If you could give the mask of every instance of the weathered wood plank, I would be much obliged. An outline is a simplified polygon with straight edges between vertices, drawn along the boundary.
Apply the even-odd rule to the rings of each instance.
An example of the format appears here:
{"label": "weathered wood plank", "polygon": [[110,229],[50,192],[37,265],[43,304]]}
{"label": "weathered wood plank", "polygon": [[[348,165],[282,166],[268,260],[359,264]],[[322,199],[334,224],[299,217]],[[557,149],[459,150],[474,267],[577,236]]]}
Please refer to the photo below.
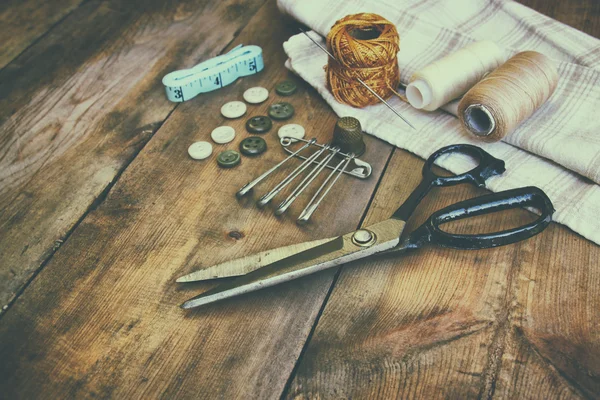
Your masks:
{"label": "weathered wood plank", "polygon": [[[498,249],[474,253],[429,248],[403,257],[356,262],[343,268],[302,360],[287,397],[332,397],[335,393],[346,398],[401,398],[472,397],[478,394],[480,381],[485,369],[487,344],[492,340],[491,330],[496,311],[491,303],[481,296],[500,297],[502,289],[498,282],[510,264],[503,262],[492,275],[485,266],[497,258]],[[421,179],[420,168],[416,167],[421,161],[403,151],[396,151],[391,161],[363,225],[367,225],[389,217]],[[406,230],[411,232],[427,215],[443,206],[482,191],[468,187],[452,187],[433,191],[418,209],[417,218],[408,224]],[[499,250],[514,252],[514,247]]]}
{"label": "weathered wood plank", "polygon": [[[464,398],[493,396],[497,389],[502,398],[523,398],[535,393],[545,393],[551,397],[578,397],[599,393],[594,378],[600,370],[598,336],[592,329],[599,317],[600,290],[590,282],[597,278],[590,261],[600,256],[600,248],[560,226],[552,225],[547,231],[528,241],[505,247],[474,252],[428,248],[399,259],[383,259],[356,263],[343,267],[287,394],[287,398]],[[420,179],[420,169],[414,166],[422,163],[402,150],[394,154],[365,221],[366,225],[388,217]],[[529,217],[525,211],[518,210],[463,222],[456,228],[463,232],[491,231],[519,225]],[[417,220],[446,205],[485,192],[471,187],[456,187],[436,190],[419,208]],[[569,337],[575,329],[580,337],[574,344]],[[538,279],[544,282],[542,287],[532,283]],[[406,231],[415,227],[414,220]]]}
{"label": "weathered wood plank", "polygon": [[[344,210],[331,226],[294,227],[290,220],[278,221],[266,211],[257,211],[249,201],[234,207],[225,202],[239,186],[256,173],[265,159],[276,160],[273,150],[257,160],[246,159],[235,175],[186,159],[185,149],[191,141],[207,137],[213,124],[219,123],[218,106],[227,99],[239,98],[244,88],[257,83],[271,88],[282,73],[268,69],[262,75],[239,82],[236,86],[180,106],[110,193],[105,203],[90,214],[3,319],[0,328],[0,391],[8,396],[41,397],[105,396],[184,397],[275,397],[281,392],[332,279],[332,272],[188,314],[179,313],[175,305],[208,285],[188,288],[173,286],[173,278],[199,264],[206,265],[280,245],[340,233],[352,229],[358,220],[374,183],[357,183],[340,195],[340,204],[327,203],[317,216]],[[429,249],[397,261],[383,260],[345,267],[328,305],[287,395],[335,397],[351,394],[387,398],[444,395],[451,397],[596,397],[598,369],[598,301],[597,247],[555,225],[541,237],[511,248],[491,250],[480,256]],[[396,152],[366,222],[387,218],[394,206],[389,199],[400,201],[417,182],[421,162],[403,152]],[[297,117],[313,130],[331,128],[334,120],[314,92],[301,92],[303,113]],[[281,27],[265,29],[264,21],[278,21],[272,8],[244,34],[252,41],[258,36],[267,48],[274,35],[290,35]],[[427,200],[415,217],[421,218],[442,205],[483,192],[454,187],[449,194]],[[525,212],[512,216],[504,215],[496,225],[484,218],[463,229],[496,228],[521,222]],[[386,158],[387,147],[370,138],[368,158]],[[281,66],[279,49],[267,52],[267,60]],[[373,313],[367,305],[378,293],[382,298]],[[348,307],[354,307],[363,326],[352,320]],[[386,297],[396,284],[397,299]],[[210,187],[212,198],[197,189]],[[367,291],[365,299],[356,299],[359,290]],[[277,146],[270,135],[269,146]]]}
{"label": "weathered wood plank", "polygon": [[0,211],[0,305],[8,304],[65,238],[94,202],[129,163],[176,106],[166,100],[160,80],[163,74],[174,69],[192,65],[200,59],[214,56],[228,44],[264,0],[214,2],[199,0],[168,2],[156,0],[135,2],[109,1],[86,3],[76,10],[48,35],[0,72]]}
{"label": "weathered wood plank", "polygon": [[[398,261],[382,260],[344,267],[286,394],[288,398],[596,398],[600,392],[597,378],[600,373],[600,340],[597,322],[600,316],[599,275],[595,268],[600,255],[600,248],[561,226],[552,225],[546,232],[530,241],[509,247],[460,255],[443,250],[430,249]],[[368,223],[385,217],[396,207],[389,200],[405,197],[420,177],[418,162],[404,151],[396,151],[364,223]],[[592,1],[544,2],[526,0],[520,2],[596,36],[600,36],[600,4]],[[439,199],[426,200],[415,216],[419,219],[445,204],[484,192],[470,188],[452,188]],[[519,213],[515,216],[504,214],[502,219],[482,218],[472,224],[461,226],[463,230],[494,229],[518,225],[526,215]],[[394,185],[401,179],[407,187]]]}
{"label": "weathered wood plank", "polygon": [[85,0],[48,0],[44,1],[34,0],[5,0],[0,3],[0,25],[2,28],[0,31],[0,70],[5,66],[36,40],[42,36],[55,24],[67,15]]}
{"label": "weathered wood plank", "polygon": [[[495,397],[508,399],[515,398],[566,399],[575,398],[598,398],[598,390],[591,393],[579,384],[581,377],[589,383],[591,376],[581,376],[590,370],[583,369],[578,372],[582,375],[578,376],[576,381],[571,379],[575,376],[564,375],[562,365],[559,370],[552,364],[560,359],[550,361],[533,346],[523,335],[520,329],[515,329],[506,339],[504,346],[502,358],[502,366],[497,376],[495,391]],[[581,356],[589,359],[586,354],[573,352],[571,355]],[[564,349],[565,342],[560,344],[559,349]],[[578,360],[570,360],[576,365]]]}
{"label": "weathered wood plank", "polygon": [[[525,397],[530,389],[524,382],[545,379],[540,385],[556,385],[556,374],[574,387],[580,394],[589,398],[597,398],[600,394],[600,323],[600,273],[598,267],[600,256],[600,247],[569,231],[553,226],[548,239],[537,244],[534,252],[528,252],[522,255],[515,277],[512,306],[510,316],[512,324],[511,336],[507,341],[507,350],[502,359],[502,368],[497,387],[506,393],[506,397]],[[522,365],[531,366],[533,371],[523,371]],[[546,373],[536,373],[539,369]]]}
{"label": "weathered wood plank", "polygon": [[[238,202],[233,195],[237,189],[284,155],[276,136],[279,121],[265,137],[271,150],[256,159],[244,158],[241,165],[231,170],[219,169],[214,156],[203,163],[189,159],[186,152],[189,143],[208,138],[212,129],[221,124],[233,125],[239,135],[232,144],[215,147],[215,152],[227,148],[236,148],[245,134],[245,118],[228,122],[218,113],[223,102],[241,98],[245,89],[259,84],[271,89],[270,101],[250,108],[247,116],[264,114],[270,103],[282,99],[273,92],[274,84],[290,74],[282,67],[285,57],[280,44],[296,30],[293,23],[281,18],[272,0],[258,12],[236,42],[262,45],[267,67],[262,73],[180,105],[128,167],[100,206],[89,214],[2,319],[0,331],[0,391],[7,396],[63,398],[76,397],[257,398],[273,398],[281,395],[331,283],[335,270],[191,312],[183,312],[177,305],[212,284],[177,285],[175,278],[197,267],[284,245],[339,234],[357,227],[392,148],[373,138],[368,138],[366,158],[374,163],[374,178],[363,182],[344,176],[316,215],[313,224],[300,228],[293,222],[304,202],[298,201],[284,218],[273,217],[272,209],[259,209],[253,204],[258,195]],[[304,124],[309,134],[326,141],[330,137],[336,118],[314,90],[301,87],[298,93],[285,99],[297,107],[293,122]],[[264,192],[266,185],[259,186],[257,193]]]}

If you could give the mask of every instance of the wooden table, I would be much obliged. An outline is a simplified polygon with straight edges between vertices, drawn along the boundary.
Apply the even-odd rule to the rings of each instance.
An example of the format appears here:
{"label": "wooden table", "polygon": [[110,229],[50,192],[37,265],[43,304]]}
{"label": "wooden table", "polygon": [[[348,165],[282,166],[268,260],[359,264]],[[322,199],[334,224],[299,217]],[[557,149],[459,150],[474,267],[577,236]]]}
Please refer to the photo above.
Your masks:
{"label": "wooden table", "polygon": [[[274,131],[266,136],[271,151],[232,170],[218,169],[214,159],[193,162],[185,152],[191,142],[207,139],[211,130],[224,122],[218,111],[223,102],[240,98],[246,88],[259,84],[273,90],[275,83],[292,75],[285,69],[281,43],[297,31],[294,22],[280,16],[272,0],[173,1],[75,0],[6,0],[0,6],[0,307],[0,398],[351,398],[491,398],[600,398],[600,341],[598,320],[600,305],[600,248],[562,226],[552,224],[543,234],[517,245],[475,252],[428,249],[403,258],[358,262],[271,289],[190,312],[181,311],[178,304],[215,283],[180,286],[173,279],[196,268],[275,247],[341,234],[388,217],[418,182],[423,161],[370,136],[366,139],[374,176],[363,182],[346,178],[337,185],[341,194],[326,201],[310,226],[300,227],[293,223],[303,204],[294,204],[289,216],[279,219],[255,207],[252,199],[235,201],[235,190],[282,156]],[[239,43],[263,46],[267,69],[223,89],[178,105],[166,101],[160,78],[167,72],[226,51]],[[596,36],[600,36],[600,4],[595,0],[544,1],[528,0],[523,3]],[[294,120],[326,141],[337,118],[317,93],[302,82],[299,92],[290,99],[298,111]],[[418,209],[409,229],[440,207],[486,191],[462,186],[433,192]],[[478,219],[462,226],[465,230],[507,228],[530,217],[524,211]],[[252,114],[264,113],[269,102],[249,108]],[[232,122],[238,132],[244,132],[243,119]],[[228,147],[235,148],[244,134]]]}

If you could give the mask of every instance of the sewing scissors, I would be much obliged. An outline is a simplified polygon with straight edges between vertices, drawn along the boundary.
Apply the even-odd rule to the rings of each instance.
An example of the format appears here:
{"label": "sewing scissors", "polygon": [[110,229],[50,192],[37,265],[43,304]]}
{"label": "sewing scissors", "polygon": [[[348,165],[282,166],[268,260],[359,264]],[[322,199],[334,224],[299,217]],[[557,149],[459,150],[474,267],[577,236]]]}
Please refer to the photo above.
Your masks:
{"label": "sewing scissors", "polygon": [[[181,308],[188,309],[279,284],[349,262],[377,254],[401,254],[430,244],[457,249],[482,249],[506,245],[530,238],[544,230],[550,222],[554,211],[551,201],[543,191],[536,187],[525,187],[481,196],[454,204],[435,212],[419,227],[407,236],[404,241],[400,241],[406,222],[419,203],[432,188],[468,183],[483,187],[489,177],[505,172],[504,161],[496,158],[477,146],[458,144],[445,147],[433,153],[425,162],[422,181],[407,199],[394,213],[391,218],[334,238],[318,240],[276,249],[224,263],[197,271],[177,279],[177,282],[191,282],[240,275],[236,278],[203,293],[183,303]],[[533,207],[541,213],[537,219],[522,226],[492,233],[470,235],[447,233],[439,225],[452,221],[520,207]],[[432,166],[438,157],[453,153],[463,153],[478,160],[478,165],[469,171],[455,176],[440,176],[433,173]]]}

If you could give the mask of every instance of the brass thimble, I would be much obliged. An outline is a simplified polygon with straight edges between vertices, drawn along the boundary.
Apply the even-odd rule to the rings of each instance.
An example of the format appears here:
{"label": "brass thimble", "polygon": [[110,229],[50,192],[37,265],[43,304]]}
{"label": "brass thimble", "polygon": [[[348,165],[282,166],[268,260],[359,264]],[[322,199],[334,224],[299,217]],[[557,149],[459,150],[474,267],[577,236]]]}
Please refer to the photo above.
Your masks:
{"label": "brass thimble", "polygon": [[340,151],[347,154],[354,153],[357,158],[365,152],[366,148],[363,138],[362,129],[359,120],[353,117],[342,117],[337,122],[334,129],[333,136],[332,145],[340,147]]}

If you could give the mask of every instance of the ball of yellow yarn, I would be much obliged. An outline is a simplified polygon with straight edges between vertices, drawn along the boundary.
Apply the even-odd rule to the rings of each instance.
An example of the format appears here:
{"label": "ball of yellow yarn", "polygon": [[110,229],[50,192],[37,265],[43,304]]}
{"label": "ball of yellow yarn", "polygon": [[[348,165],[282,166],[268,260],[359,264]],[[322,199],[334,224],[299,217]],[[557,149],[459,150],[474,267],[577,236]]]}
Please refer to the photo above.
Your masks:
{"label": "ball of yellow yarn", "polygon": [[361,107],[379,103],[377,97],[364,88],[356,78],[360,78],[382,98],[387,99],[395,92],[400,80],[397,58],[400,40],[396,28],[391,22],[376,14],[362,13],[347,16],[337,21],[331,29],[326,39],[328,48],[337,61],[329,59],[326,69],[328,87],[337,101],[356,107]]}

